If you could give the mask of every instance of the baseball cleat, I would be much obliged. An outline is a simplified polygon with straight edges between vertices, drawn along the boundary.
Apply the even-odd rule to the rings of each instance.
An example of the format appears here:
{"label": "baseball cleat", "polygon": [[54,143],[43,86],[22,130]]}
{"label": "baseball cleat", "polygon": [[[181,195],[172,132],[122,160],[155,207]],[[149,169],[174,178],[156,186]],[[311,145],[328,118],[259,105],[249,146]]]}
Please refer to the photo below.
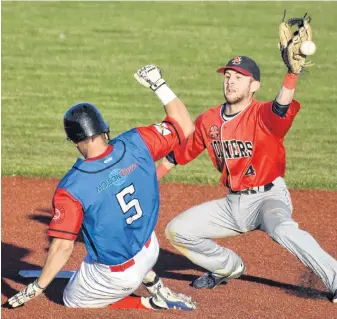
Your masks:
{"label": "baseball cleat", "polygon": [[337,304],[337,289],[336,289],[334,294],[332,298],[332,302],[335,304]]}
{"label": "baseball cleat", "polygon": [[238,268],[234,271],[228,276],[221,276],[217,274],[210,272],[206,273],[202,276],[193,281],[192,286],[195,288],[200,289],[204,288],[208,289],[212,289],[224,282],[228,283],[228,280],[233,279],[239,278],[244,272],[245,270],[245,264],[241,263]]}
{"label": "baseball cleat", "polygon": [[192,301],[191,297],[189,297],[180,293],[173,293],[169,288],[165,287],[161,287],[157,292],[155,296],[147,297],[142,297],[141,300],[143,305],[147,308],[155,310],[174,309],[191,311],[196,309],[196,303]]}

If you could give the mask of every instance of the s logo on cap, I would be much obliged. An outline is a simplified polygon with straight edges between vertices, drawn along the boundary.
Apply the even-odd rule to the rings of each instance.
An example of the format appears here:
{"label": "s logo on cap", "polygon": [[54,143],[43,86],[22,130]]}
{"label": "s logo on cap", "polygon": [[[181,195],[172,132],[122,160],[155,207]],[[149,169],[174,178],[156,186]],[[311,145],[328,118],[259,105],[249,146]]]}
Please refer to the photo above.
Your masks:
{"label": "s logo on cap", "polygon": [[240,65],[242,61],[242,58],[239,56],[235,57],[234,57],[231,62],[232,62],[233,65]]}

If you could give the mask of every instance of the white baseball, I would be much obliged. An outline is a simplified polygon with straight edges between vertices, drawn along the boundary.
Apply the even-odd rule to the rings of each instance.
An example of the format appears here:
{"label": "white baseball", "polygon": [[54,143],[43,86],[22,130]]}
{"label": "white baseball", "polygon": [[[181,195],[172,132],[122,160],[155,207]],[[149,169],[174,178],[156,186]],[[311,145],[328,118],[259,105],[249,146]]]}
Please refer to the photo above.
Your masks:
{"label": "white baseball", "polygon": [[316,51],[316,46],[314,42],[310,41],[304,41],[301,45],[300,50],[302,54],[308,56],[313,55]]}

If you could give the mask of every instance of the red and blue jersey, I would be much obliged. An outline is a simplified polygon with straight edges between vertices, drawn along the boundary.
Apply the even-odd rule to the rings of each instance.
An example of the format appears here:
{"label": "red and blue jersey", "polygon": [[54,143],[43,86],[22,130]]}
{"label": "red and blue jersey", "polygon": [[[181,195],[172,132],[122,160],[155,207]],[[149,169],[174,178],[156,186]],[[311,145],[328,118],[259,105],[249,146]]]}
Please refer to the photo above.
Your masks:
{"label": "red and blue jersey", "polygon": [[135,256],[142,248],[153,232],[158,218],[159,204],[159,191],[157,179],[155,162],[175,148],[183,137],[182,131],[178,124],[173,119],[168,118],[162,123],[130,130],[111,140],[105,153],[96,158],[78,159],[71,170],[61,180],[56,190],[53,200],[54,215],[48,231],[50,236],[72,240],[75,240],[81,228],[84,240],[89,255],[96,261],[103,264],[114,265],[123,263]]}

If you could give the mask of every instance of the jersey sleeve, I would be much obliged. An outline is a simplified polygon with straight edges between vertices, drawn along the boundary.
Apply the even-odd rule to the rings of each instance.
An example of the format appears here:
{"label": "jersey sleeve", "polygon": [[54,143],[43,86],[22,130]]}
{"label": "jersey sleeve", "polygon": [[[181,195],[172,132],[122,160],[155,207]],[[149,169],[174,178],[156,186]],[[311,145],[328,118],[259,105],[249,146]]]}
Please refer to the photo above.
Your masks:
{"label": "jersey sleeve", "polygon": [[154,161],[161,159],[171,151],[185,139],[184,134],[182,129],[176,120],[167,116],[162,122],[145,127],[138,127],[137,130],[141,136],[148,148]]}
{"label": "jersey sleeve", "polygon": [[274,113],[272,109],[273,101],[265,103],[260,107],[259,112],[259,120],[261,124],[266,128],[274,135],[283,138],[289,130],[292,124],[294,119],[300,108],[300,103],[293,99],[285,115],[284,116],[280,116]]}
{"label": "jersey sleeve", "polygon": [[74,198],[73,198],[71,194],[64,189],[57,189],[53,198],[53,217],[50,223],[48,233],[49,236],[54,237],[70,240],[76,240],[83,220],[83,209],[81,203]]}
{"label": "jersey sleeve", "polygon": [[196,158],[206,147],[203,137],[202,133],[203,115],[202,113],[195,121],[195,131],[177,147],[174,150],[174,156],[175,160],[178,164],[182,165],[186,164]]}

